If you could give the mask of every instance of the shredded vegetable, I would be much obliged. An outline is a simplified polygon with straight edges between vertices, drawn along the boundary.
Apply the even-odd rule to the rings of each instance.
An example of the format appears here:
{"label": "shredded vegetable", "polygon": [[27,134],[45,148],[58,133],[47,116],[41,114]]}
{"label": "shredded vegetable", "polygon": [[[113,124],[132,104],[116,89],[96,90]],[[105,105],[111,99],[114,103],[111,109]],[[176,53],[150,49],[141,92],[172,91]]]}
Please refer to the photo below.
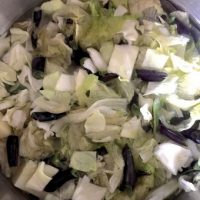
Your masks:
{"label": "shredded vegetable", "polygon": [[[44,2],[33,11],[32,19],[15,23],[7,34],[0,37],[0,150],[1,154],[0,163],[1,172],[12,180],[14,186],[41,199],[69,200],[163,200],[176,193],[179,188],[185,191],[197,191],[200,187],[200,155],[200,86],[199,82],[200,72],[200,61],[194,41],[191,35],[181,34],[178,25],[173,21],[177,17],[169,15],[163,11],[159,0],[50,0]],[[185,18],[189,21],[188,16],[182,13]]]}

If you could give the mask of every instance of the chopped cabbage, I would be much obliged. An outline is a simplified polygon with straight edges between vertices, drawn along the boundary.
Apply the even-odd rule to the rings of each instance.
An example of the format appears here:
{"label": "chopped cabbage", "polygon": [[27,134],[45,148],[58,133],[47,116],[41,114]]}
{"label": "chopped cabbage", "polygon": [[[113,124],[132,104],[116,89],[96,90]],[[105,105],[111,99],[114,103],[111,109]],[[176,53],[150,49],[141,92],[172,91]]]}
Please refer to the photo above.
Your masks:
{"label": "chopped cabbage", "polygon": [[94,199],[99,200],[103,200],[104,197],[106,193],[106,188],[101,187],[90,183],[90,179],[86,176],[85,176],[81,179],[80,179],[77,186],[73,196],[72,199],[73,200],[92,200]]}
{"label": "chopped cabbage", "polygon": [[11,43],[14,44],[22,44],[28,40],[29,38],[29,33],[25,31],[21,30],[23,29],[16,28],[12,28],[10,29],[11,37]]}
{"label": "chopped cabbage", "polygon": [[125,15],[128,11],[127,8],[123,7],[125,6],[120,5],[118,6],[117,7],[114,13],[114,16],[121,16]]}
{"label": "chopped cabbage", "polygon": [[108,87],[103,83],[99,81],[98,82],[98,77],[94,75],[88,75],[84,80],[84,81],[80,87],[76,90],[76,95],[78,99],[79,104],[82,105],[86,105],[88,106],[97,101],[102,99],[109,98],[117,98],[119,97],[112,89]]}
{"label": "chopped cabbage", "polygon": [[145,199],[146,200],[162,200],[168,197],[174,193],[178,188],[178,182],[174,179],[171,180],[165,184],[159,187],[155,190],[150,193]]}
{"label": "chopped cabbage", "polygon": [[143,62],[142,61],[141,67],[148,68],[163,69],[163,68],[166,64],[168,60],[169,56],[162,54],[157,51],[153,49],[147,49]]}
{"label": "chopped cabbage", "polygon": [[98,111],[94,112],[91,116],[90,115],[87,119],[84,126],[85,126],[86,133],[93,132],[100,132],[104,130],[106,126],[106,121],[104,115],[102,114]]}
{"label": "chopped cabbage", "polygon": [[7,64],[13,69],[17,71],[18,71],[22,70],[23,66],[27,64],[30,66],[32,58],[31,54],[27,51],[26,50],[22,45],[18,44],[17,44],[13,46],[12,47],[5,55],[4,54],[3,61]]}
{"label": "chopped cabbage", "polygon": [[193,160],[191,151],[186,148],[180,146],[176,144],[174,144],[170,142],[166,142],[161,144],[156,148],[154,153],[158,160],[160,160],[165,167],[174,175],[178,175],[177,174],[180,169],[181,171],[183,167],[188,167],[191,163]]}
{"label": "chopped cabbage", "polygon": [[134,67],[135,62],[138,54],[139,48],[135,46],[127,45],[115,45],[113,52],[111,56],[108,68],[109,73],[110,72],[115,73],[122,77],[123,79],[130,80],[131,78]]}
{"label": "chopped cabbage", "polygon": [[151,158],[153,155],[154,148],[156,147],[157,143],[155,139],[150,139],[152,140],[147,141],[143,146],[138,149],[139,153],[140,156],[144,163],[148,162]]}
{"label": "chopped cabbage", "polygon": [[21,156],[28,159],[32,160],[39,160],[45,158],[53,153],[54,149],[51,139],[45,140],[43,135],[43,131],[37,128],[34,124],[34,122],[30,122],[28,125],[28,127],[24,130],[23,134],[20,139],[20,149],[19,151]]}
{"label": "chopped cabbage", "polygon": [[0,57],[2,57],[10,47],[10,37],[2,37],[4,36],[0,37],[0,47],[1,45],[0,53]]}
{"label": "chopped cabbage", "polygon": [[96,156],[96,152],[88,151],[79,151],[81,152],[76,151],[72,154],[70,162],[70,167],[72,167],[74,169],[85,172],[96,171],[97,167]]}
{"label": "chopped cabbage", "polygon": [[134,139],[140,136],[140,133],[144,131],[142,130],[141,125],[141,120],[135,117],[131,119],[122,126],[122,130],[120,134],[121,136],[121,137]]}
{"label": "chopped cabbage", "polygon": [[100,53],[96,50],[92,48],[88,48],[87,50],[92,60],[92,61],[97,69],[100,71],[105,71],[107,66],[107,65],[103,59]]}
{"label": "chopped cabbage", "polygon": [[49,14],[49,15],[54,13],[60,9],[65,5],[61,0],[51,0],[47,2],[46,2],[41,5],[41,9],[47,14]]}
{"label": "chopped cabbage", "polygon": [[[15,23],[6,34],[0,37],[0,151],[2,155],[0,161],[1,170],[7,177],[11,177],[15,186],[42,199],[51,200],[69,199],[78,200],[159,200],[167,198],[176,192],[178,186],[186,191],[199,190],[200,185],[199,161],[193,165],[193,160],[199,160],[200,154],[199,146],[200,94],[200,87],[198,77],[200,77],[200,58],[196,38],[192,38],[192,34],[180,34],[180,24],[184,25],[184,31],[193,31],[188,14],[176,11],[169,15],[163,11],[159,0],[51,0],[42,2],[40,7],[34,9],[32,18],[22,22]],[[12,169],[9,166],[6,150],[11,145],[7,143],[9,135],[15,135],[19,137],[19,157],[17,152],[13,152],[19,161],[18,166]],[[168,129],[169,134],[178,133],[185,137],[184,146],[168,141],[164,135],[161,123]],[[164,80],[149,81],[139,76],[139,72],[152,73],[157,70],[167,75]],[[137,175],[137,180],[130,190],[121,191],[123,184],[127,182],[126,177],[126,172],[133,173]],[[50,193],[44,192],[46,185],[55,183],[64,185]],[[129,162],[133,156],[134,164],[132,171],[128,171]],[[123,148],[128,145],[130,149],[128,156]],[[63,177],[59,177],[66,169],[67,173]],[[43,75],[35,77],[35,71]],[[68,175],[70,180],[63,184]]]}

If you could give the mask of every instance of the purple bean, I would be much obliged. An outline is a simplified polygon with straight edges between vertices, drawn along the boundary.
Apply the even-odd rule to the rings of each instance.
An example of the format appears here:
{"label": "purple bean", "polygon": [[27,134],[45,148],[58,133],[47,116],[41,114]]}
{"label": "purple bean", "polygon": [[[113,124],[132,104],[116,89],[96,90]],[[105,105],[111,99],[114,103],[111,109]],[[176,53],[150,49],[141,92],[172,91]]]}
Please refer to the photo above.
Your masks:
{"label": "purple bean", "polygon": [[42,17],[42,10],[38,9],[40,10],[35,10],[33,13],[33,22],[34,22],[36,27],[38,27],[41,21]]}
{"label": "purple bean", "polygon": [[134,163],[133,156],[131,150],[128,146],[129,145],[125,145],[125,147],[123,149],[122,153],[125,165],[124,168],[123,178],[121,186],[121,190],[124,190],[130,188],[128,189],[133,189],[133,188],[135,185],[137,178],[137,176]]}
{"label": "purple bean", "polygon": [[6,145],[7,151],[8,162],[10,167],[16,167],[18,165],[19,151],[19,140],[18,136],[12,135],[10,136],[8,136]]}
{"label": "purple bean", "polygon": [[31,117],[35,120],[42,122],[45,122],[59,119],[65,116],[66,114],[66,112],[57,114],[46,112],[33,112],[31,115]]}
{"label": "purple bean", "polygon": [[72,170],[70,169],[66,169],[68,170],[60,171],[58,172],[46,186],[44,189],[44,191],[49,192],[53,192],[60,188],[64,183],[75,178],[72,173]]}
{"label": "purple bean", "polygon": [[160,124],[160,133],[164,135],[170,139],[176,142],[177,143],[184,145],[185,143],[184,144],[185,138],[181,134],[175,131],[171,130],[167,128],[161,123]]}
{"label": "purple bean", "polygon": [[45,68],[46,58],[42,56],[37,57],[33,58],[32,63],[32,67],[31,65],[32,69],[32,73],[33,75],[36,79],[40,79],[43,78],[44,70]]}
{"label": "purple bean", "polygon": [[141,69],[137,69],[136,72],[139,79],[140,77],[143,81],[150,82],[159,82],[163,80],[167,77],[167,73],[154,70]]}

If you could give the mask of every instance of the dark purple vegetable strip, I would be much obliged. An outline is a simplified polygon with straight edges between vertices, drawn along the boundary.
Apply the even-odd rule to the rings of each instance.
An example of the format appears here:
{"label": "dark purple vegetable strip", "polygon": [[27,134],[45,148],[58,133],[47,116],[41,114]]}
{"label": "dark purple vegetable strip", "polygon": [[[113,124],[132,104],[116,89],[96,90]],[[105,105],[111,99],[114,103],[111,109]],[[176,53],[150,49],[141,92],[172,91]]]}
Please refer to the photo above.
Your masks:
{"label": "dark purple vegetable strip", "polygon": [[184,137],[193,141],[198,144],[200,144],[200,130],[193,130],[189,131],[183,131],[181,132]]}
{"label": "dark purple vegetable strip", "polygon": [[75,178],[72,174],[71,171],[71,169],[68,169],[64,171],[59,171],[46,186],[44,189],[44,191],[49,192],[53,192],[57,190],[59,188],[66,182]]}
{"label": "dark purple vegetable strip", "polygon": [[35,10],[33,13],[33,21],[36,27],[38,27],[41,21],[42,17],[42,10],[38,9],[39,10]]}
{"label": "dark purple vegetable strip", "polygon": [[55,114],[47,112],[33,112],[31,115],[31,117],[35,120],[42,122],[45,122],[59,119],[65,116],[66,114],[66,112],[57,114]]}
{"label": "dark purple vegetable strip", "polygon": [[8,162],[10,167],[14,167],[18,165],[19,151],[19,140],[18,136],[10,135],[12,136],[8,136],[6,145],[7,151]]}
{"label": "dark purple vegetable strip", "polygon": [[143,81],[150,82],[159,82],[163,80],[167,77],[167,73],[154,70],[141,69],[137,69],[136,72],[139,79],[140,77]]}
{"label": "dark purple vegetable strip", "polygon": [[42,78],[42,76],[44,73],[45,66],[46,60],[46,58],[42,56],[37,57],[33,58],[32,63],[32,73],[35,78],[38,79]]}
{"label": "dark purple vegetable strip", "polygon": [[133,189],[134,186],[136,182],[137,178],[136,172],[134,164],[134,162],[131,150],[128,146],[129,145],[125,145],[125,147],[123,149],[122,153],[125,165],[124,167],[123,178],[122,182],[121,187],[120,189],[122,190],[129,189]]}
{"label": "dark purple vegetable strip", "polygon": [[103,82],[107,82],[112,80],[118,78],[118,75],[114,73],[107,73],[103,75],[98,74],[94,74],[98,76],[99,80]]}
{"label": "dark purple vegetable strip", "polygon": [[97,155],[103,156],[107,154],[108,154],[108,153],[107,149],[103,146],[101,147],[97,149],[96,148]]}
{"label": "dark purple vegetable strip", "polygon": [[139,97],[137,93],[135,91],[134,95],[131,100],[127,106],[127,108],[131,113],[133,115],[139,117],[140,116],[139,103]]}
{"label": "dark purple vegetable strip", "polygon": [[160,133],[164,135],[170,139],[176,142],[177,143],[184,145],[185,138],[179,133],[175,131],[173,131],[167,128],[161,123],[160,124]]}
{"label": "dark purple vegetable strip", "polygon": [[31,38],[32,46],[34,49],[37,48],[37,44],[38,38],[35,32],[33,31],[31,34]]}

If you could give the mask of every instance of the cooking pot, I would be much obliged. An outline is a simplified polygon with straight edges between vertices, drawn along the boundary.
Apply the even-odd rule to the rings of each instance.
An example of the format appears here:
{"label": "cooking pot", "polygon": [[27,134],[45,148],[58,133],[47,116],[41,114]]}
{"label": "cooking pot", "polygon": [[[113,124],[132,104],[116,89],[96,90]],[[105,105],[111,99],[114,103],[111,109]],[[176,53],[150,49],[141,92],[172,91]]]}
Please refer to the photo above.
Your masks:
{"label": "cooking pot", "polygon": [[[26,13],[32,13],[27,11],[30,10],[34,7],[38,5],[42,0],[0,0],[0,35],[5,33],[9,28],[12,24],[13,22],[17,20]],[[196,29],[196,33],[200,32],[200,1],[198,0],[161,0],[161,1],[168,11],[175,9],[178,9],[187,11],[190,15],[191,20]],[[27,195],[12,186],[8,179],[7,179],[2,175],[0,173],[0,200],[28,200],[35,199],[35,198]],[[182,193],[175,197],[171,198],[171,200],[199,200],[200,198],[200,193],[198,192],[191,192],[189,193]],[[200,34],[198,36],[200,39]]]}

